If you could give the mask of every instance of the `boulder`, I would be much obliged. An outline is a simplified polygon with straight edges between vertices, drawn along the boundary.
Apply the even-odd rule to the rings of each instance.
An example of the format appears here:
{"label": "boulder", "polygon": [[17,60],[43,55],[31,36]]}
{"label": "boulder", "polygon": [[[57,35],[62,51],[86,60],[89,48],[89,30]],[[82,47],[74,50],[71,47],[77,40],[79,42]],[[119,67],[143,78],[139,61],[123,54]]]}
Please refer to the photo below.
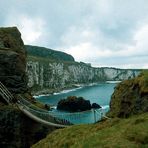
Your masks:
{"label": "boulder", "polygon": [[95,109],[101,108],[101,106],[99,104],[95,103],[93,103],[91,107]]}
{"label": "boulder", "polygon": [[60,110],[68,111],[73,112],[84,111],[89,110],[91,109],[91,105],[89,100],[86,100],[82,97],[71,96],[67,97],[67,99],[63,99],[58,102],[57,109]]}

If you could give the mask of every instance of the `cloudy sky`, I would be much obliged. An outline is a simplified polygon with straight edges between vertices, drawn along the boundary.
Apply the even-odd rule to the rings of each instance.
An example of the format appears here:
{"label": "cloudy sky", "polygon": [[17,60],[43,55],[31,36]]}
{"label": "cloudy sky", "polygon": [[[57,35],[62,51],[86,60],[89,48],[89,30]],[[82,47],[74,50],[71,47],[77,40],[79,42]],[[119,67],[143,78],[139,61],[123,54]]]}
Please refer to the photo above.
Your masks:
{"label": "cloudy sky", "polygon": [[0,0],[0,27],[9,26],[17,26],[21,32],[25,44],[28,44],[42,46],[66,52],[74,56],[75,60],[90,63],[94,66],[104,66],[124,68],[148,68],[148,0]]}

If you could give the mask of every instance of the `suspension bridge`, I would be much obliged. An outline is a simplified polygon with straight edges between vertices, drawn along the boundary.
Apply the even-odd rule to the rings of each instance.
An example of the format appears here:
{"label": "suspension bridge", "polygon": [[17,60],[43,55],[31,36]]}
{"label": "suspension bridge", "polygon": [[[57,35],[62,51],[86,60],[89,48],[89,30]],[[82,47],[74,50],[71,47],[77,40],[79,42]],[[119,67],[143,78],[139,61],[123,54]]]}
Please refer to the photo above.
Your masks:
{"label": "suspension bridge", "polygon": [[[94,109],[87,111],[72,113],[59,112],[47,111],[43,109],[39,108],[20,95],[18,95],[15,105],[27,116],[32,119],[39,123],[51,126],[60,127],[65,127],[76,124],[93,123],[97,122],[97,121],[101,120],[101,119],[103,115],[102,109]],[[8,104],[12,105],[15,103],[13,103],[15,99],[11,92],[0,82],[0,94],[2,97]]]}

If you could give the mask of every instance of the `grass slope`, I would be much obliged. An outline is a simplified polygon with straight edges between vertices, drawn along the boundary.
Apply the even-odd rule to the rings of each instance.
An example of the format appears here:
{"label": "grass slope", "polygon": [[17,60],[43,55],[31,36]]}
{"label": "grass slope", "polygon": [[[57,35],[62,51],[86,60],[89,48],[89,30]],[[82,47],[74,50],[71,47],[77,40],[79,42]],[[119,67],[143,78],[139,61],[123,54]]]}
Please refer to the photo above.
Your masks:
{"label": "grass slope", "polygon": [[116,118],[105,121],[104,121],[100,123],[89,125],[79,125],[57,130],[50,134],[44,139],[40,141],[36,144],[31,147],[34,148],[70,148],[101,148],[147,148],[148,146],[148,113],[144,113],[146,114],[136,115],[127,119],[122,119]]}
{"label": "grass slope", "polygon": [[28,55],[39,57],[46,58],[59,61],[74,61],[74,58],[70,55],[66,53],[59,51],[54,50],[43,47],[33,46],[29,45],[25,45]]}

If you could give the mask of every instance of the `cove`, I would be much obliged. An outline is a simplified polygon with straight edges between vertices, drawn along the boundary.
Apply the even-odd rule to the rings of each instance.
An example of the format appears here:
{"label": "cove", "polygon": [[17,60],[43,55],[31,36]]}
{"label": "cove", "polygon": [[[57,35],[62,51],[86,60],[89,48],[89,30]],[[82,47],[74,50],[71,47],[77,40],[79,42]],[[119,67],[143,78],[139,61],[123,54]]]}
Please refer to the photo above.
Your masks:
{"label": "cove", "polygon": [[83,97],[88,100],[90,100],[91,104],[93,103],[97,103],[102,106],[101,112],[100,110],[93,110],[93,109],[89,111],[80,112],[72,114],[72,115],[66,112],[54,110],[50,112],[52,112],[55,113],[56,117],[67,120],[74,124],[82,124],[95,123],[95,122],[100,120],[102,116],[102,114],[105,115],[105,114],[109,109],[109,105],[112,93],[113,93],[115,86],[116,88],[117,83],[112,83],[108,82],[110,83],[100,83],[93,85],[86,86],[70,90],[66,90],[52,95],[43,95],[36,97],[37,100],[45,104],[49,104],[55,106],[57,106],[58,101],[64,98],[67,98],[67,96],[74,96]]}
{"label": "cove", "polygon": [[37,96],[36,99],[41,102],[45,104],[49,104],[55,106],[57,105],[58,101],[62,99],[67,97],[68,96],[74,96],[83,97],[88,100],[90,100],[91,103],[97,103],[101,105],[102,106],[108,106],[110,101],[111,96],[114,90],[114,87],[118,84],[116,83],[98,83],[98,84],[86,86],[70,90],[66,90],[58,93],[56,93],[52,95],[45,95]]}

